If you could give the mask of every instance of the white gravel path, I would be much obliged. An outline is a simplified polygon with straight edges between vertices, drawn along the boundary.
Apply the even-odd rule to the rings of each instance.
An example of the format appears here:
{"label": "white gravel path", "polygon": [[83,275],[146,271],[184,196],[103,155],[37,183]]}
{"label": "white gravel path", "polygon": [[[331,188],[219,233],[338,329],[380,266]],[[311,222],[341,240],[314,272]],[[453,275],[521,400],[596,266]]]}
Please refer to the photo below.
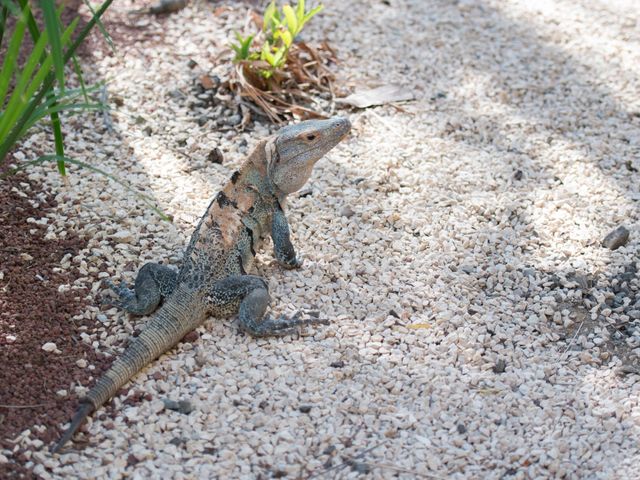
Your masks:
{"label": "white gravel path", "polygon": [[[153,398],[128,407],[119,397],[110,413],[93,417],[85,447],[54,457],[41,450],[31,457],[43,478],[621,478],[640,478],[640,375],[617,372],[639,366],[640,325],[633,318],[639,280],[629,280],[619,299],[623,272],[637,266],[640,243],[640,8],[635,0],[459,1],[440,0],[324,1],[326,10],[308,25],[307,41],[330,40],[342,61],[337,72],[342,87],[400,83],[415,91],[418,99],[402,108],[382,107],[349,114],[354,126],[352,136],[320,163],[310,185],[312,195],[291,200],[289,218],[305,265],[301,271],[281,271],[268,252],[260,256],[259,272],[270,280],[276,313],[318,309],[331,326],[305,329],[300,337],[258,340],[239,334],[233,319],[207,321],[198,340],[170,352],[135,378],[130,392],[147,392]],[[185,105],[168,94],[178,88],[187,93],[193,77],[212,68],[227,38],[245,23],[242,6],[234,2],[236,11],[214,18],[211,3],[195,4],[159,23],[148,17],[133,19],[150,43],[121,45],[118,56],[96,55],[93,76],[110,79],[109,91],[124,101],[114,115],[115,133],[102,132],[102,118],[82,117],[66,128],[73,155],[122,176],[152,197],[176,221],[163,223],[131,193],[99,176],[71,168],[71,188],[64,189],[56,172],[32,174],[60,193],[59,215],[50,219],[51,236],[72,228],[92,237],[89,250],[69,260],[91,275],[106,263],[107,275],[131,279],[143,262],[165,258],[177,264],[191,231],[213,195],[268,127],[258,125],[252,133],[219,133],[211,123],[198,127]],[[117,353],[126,337],[144,322],[112,310],[103,313],[104,331],[85,338],[101,351]],[[632,232],[628,245],[612,252],[600,246],[603,237],[620,224]],[[162,399],[190,400],[195,410],[187,415],[163,409]],[[37,132],[21,149],[31,159],[48,138]],[[207,161],[207,154],[217,145],[226,156],[222,166]],[[98,299],[87,315],[99,315]],[[186,66],[190,58],[200,64],[192,70]]]}

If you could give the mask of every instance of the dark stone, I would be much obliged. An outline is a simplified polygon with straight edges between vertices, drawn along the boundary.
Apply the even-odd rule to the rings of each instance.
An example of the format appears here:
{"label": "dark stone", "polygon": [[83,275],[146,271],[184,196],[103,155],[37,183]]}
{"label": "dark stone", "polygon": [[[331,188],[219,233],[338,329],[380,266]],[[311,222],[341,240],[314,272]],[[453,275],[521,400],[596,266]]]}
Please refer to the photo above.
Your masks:
{"label": "dark stone", "polygon": [[602,245],[610,250],[614,250],[620,247],[625,245],[628,241],[629,237],[629,230],[623,226],[619,226],[608,234],[602,241]]}
{"label": "dark stone", "polygon": [[224,123],[229,126],[235,126],[240,124],[242,120],[241,116],[237,114],[234,114],[224,120]]}
{"label": "dark stone", "polygon": [[163,402],[166,408],[170,410],[176,411],[183,414],[187,415],[193,411],[194,409],[190,401],[186,400],[175,401],[168,399],[163,399]]}
{"label": "dark stone", "polygon": [[[210,151],[207,157],[207,160],[213,163],[218,164],[222,164],[224,159],[223,155],[219,148],[215,147],[214,149]],[[237,173],[236,171],[234,175]],[[233,178],[232,176],[232,180],[233,182]]]}
{"label": "dark stone", "polygon": [[354,461],[349,461],[352,471],[353,471],[364,474],[368,474],[370,471],[370,467],[367,463]]}
{"label": "dark stone", "polygon": [[302,413],[309,413],[311,410],[312,406],[310,405],[302,405],[297,409]]}
{"label": "dark stone", "polygon": [[463,434],[467,432],[467,429],[463,424],[459,423],[456,427],[457,431],[459,434]]}
{"label": "dark stone", "polygon": [[194,330],[195,331],[190,332],[183,337],[182,342],[188,343],[192,343],[198,340],[200,336],[198,332]]}
{"label": "dark stone", "polygon": [[517,170],[513,175],[514,180],[518,181],[522,180],[523,176],[523,172],[521,170]]}
{"label": "dark stone", "polygon": [[504,373],[506,368],[506,361],[503,359],[498,359],[495,364],[493,368],[493,372],[499,374]]}
{"label": "dark stone", "polygon": [[345,366],[345,362],[341,360],[337,360],[339,361],[335,361],[330,364],[330,367],[335,368],[342,368]]}

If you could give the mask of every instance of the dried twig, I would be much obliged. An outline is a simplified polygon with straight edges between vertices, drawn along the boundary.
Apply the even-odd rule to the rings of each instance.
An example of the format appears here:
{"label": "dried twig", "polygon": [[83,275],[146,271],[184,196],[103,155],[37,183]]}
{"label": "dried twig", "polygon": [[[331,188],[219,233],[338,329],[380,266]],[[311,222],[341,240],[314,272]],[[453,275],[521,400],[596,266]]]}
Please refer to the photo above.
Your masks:
{"label": "dried twig", "polygon": [[275,123],[281,123],[295,116],[306,118],[328,118],[327,114],[315,110],[313,106],[319,104],[318,94],[329,94],[331,109],[335,110],[333,82],[335,78],[327,66],[330,63],[335,63],[335,52],[325,43],[316,49],[303,42],[293,44],[288,53],[287,65],[284,71],[275,71],[269,79],[262,76],[261,71],[270,68],[264,62],[254,61],[244,61],[236,64],[235,73],[235,81],[232,86],[240,97],[248,99],[270,119]]}
{"label": "dried twig", "polygon": [[48,403],[42,403],[44,404],[23,405],[0,404],[0,408],[13,409],[20,409],[37,408],[55,405],[56,404]]}
{"label": "dried twig", "polygon": [[[365,464],[370,467],[383,469],[390,470],[402,473],[406,473],[411,474],[413,478],[424,478],[440,480],[445,480],[445,478],[433,474],[421,473],[408,469],[389,464],[366,461]],[[344,456],[354,461],[356,460],[356,457]]]}
{"label": "dried twig", "polygon": [[354,460],[361,458],[368,453],[378,448],[383,445],[386,441],[383,441],[369,448],[364,450],[358,454],[354,456],[348,458],[348,460],[341,463],[322,470],[316,473],[311,475],[306,478],[312,478],[320,476],[334,470],[342,470],[352,464]]}
{"label": "dried twig", "polygon": [[563,356],[567,353],[574,343],[584,324],[584,321],[582,321],[574,334],[563,352]]}

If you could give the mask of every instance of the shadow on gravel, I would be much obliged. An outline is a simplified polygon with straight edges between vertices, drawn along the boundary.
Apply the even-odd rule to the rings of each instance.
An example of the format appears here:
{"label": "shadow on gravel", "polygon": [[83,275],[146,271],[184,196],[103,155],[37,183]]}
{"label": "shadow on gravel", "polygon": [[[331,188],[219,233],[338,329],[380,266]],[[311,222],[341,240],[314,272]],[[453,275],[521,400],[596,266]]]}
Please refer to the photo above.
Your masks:
{"label": "shadow on gravel", "polygon": [[[505,342],[510,349],[531,352],[542,348],[557,352],[557,363],[550,368],[564,371],[565,379],[545,379],[549,384],[567,387],[556,401],[577,402],[579,418],[559,415],[558,431],[548,432],[550,448],[554,443],[552,438],[576,435],[582,422],[592,421],[591,403],[599,395],[622,409],[619,399],[610,399],[600,384],[583,394],[582,387],[591,382],[589,366],[607,373],[615,365],[620,373],[638,374],[638,349],[640,341],[640,285],[633,251],[639,248],[635,230],[625,253],[603,251],[609,258],[604,272],[585,262],[579,252],[560,249],[547,238],[541,239],[537,227],[533,206],[541,194],[560,191],[564,194],[552,197],[559,211],[568,200],[576,199],[587,208],[590,202],[555,174],[550,156],[559,152],[586,169],[595,166],[630,212],[638,207],[638,189],[640,113],[619,102],[616,93],[599,79],[598,70],[568,51],[545,41],[544,34],[483,1],[434,1],[439,13],[431,15],[429,6],[419,6],[419,12],[380,7],[376,9],[377,23],[408,30],[434,32],[439,38],[436,58],[424,56],[418,47],[403,61],[425,64],[422,78],[412,80],[426,89],[432,109],[453,111],[439,138],[464,146],[471,153],[482,152],[487,163],[476,162],[469,167],[498,179],[499,186],[495,194],[501,201],[469,216],[487,231],[485,245],[456,246],[469,255],[477,248],[487,253],[483,265],[452,265],[441,275],[447,282],[469,286],[470,307],[464,320],[481,333],[492,312],[521,323],[529,339],[551,332],[555,341],[531,345],[513,338]],[[456,104],[455,94],[437,88],[461,89],[470,78],[486,82],[477,88],[487,91],[486,103],[499,107],[488,112],[482,106]],[[593,214],[603,227],[589,232],[582,245],[596,248],[617,220],[604,208]],[[379,43],[402,52],[401,35],[380,28]],[[617,444],[609,448],[594,448],[599,453],[624,464],[624,450]],[[615,432],[625,438],[627,451],[636,443],[634,436],[619,422]],[[450,197],[455,201],[470,201],[474,193],[485,194],[481,185],[474,185],[477,191]],[[496,360],[493,373],[518,370],[520,366],[504,364]],[[499,296],[512,309],[495,312],[492,299]],[[514,461],[513,468],[503,471],[505,478],[528,470]],[[577,463],[576,449],[560,456],[565,463]],[[637,214],[622,220],[627,227],[638,226]],[[632,376],[608,381],[610,385],[633,382]],[[504,279],[504,291],[492,280],[499,271]],[[548,262],[537,262],[536,249],[544,250]],[[524,65],[529,73],[529,81],[518,83]],[[473,25],[473,37],[458,34]],[[478,350],[489,358],[492,353],[478,345]],[[572,241],[568,233],[560,231],[560,238]],[[535,455],[526,457],[527,464],[537,461]],[[457,205],[442,203],[453,212]],[[456,360],[456,367],[463,368],[463,360]],[[449,326],[445,334],[456,330],[456,326]],[[439,197],[437,191],[426,202]],[[464,172],[459,172],[461,186]]]}
{"label": "shadow on gravel", "polygon": [[[513,159],[495,174],[505,178],[505,187],[513,190],[516,195],[527,191],[533,201],[538,190],[561,189],[564,181],[544,166],[546,149],[537,145],[532,149],[528,138],[510,140],[483,126],[514,123],[514,119],[521,118],[537,126],[548,135],[546,142],[550,146],[562,142],[578,157],[577,161],[587,161],[596,166],[625,200],[637,208],[640,199],[634,179],[640,167],[639,156],[640,112],[628,109],[599,78],[598,71],[566,50],[545,42],[544,36],[533,27],[510,18],[486,2],[454,3],[451,8],[460,12],[460,21],[478,25],[477,38],[470,41],[452,42],[459,48],[447,53],[447,36],[455,35],[455,29],[446,26],[442,45],[443,57],[459,62],[461,76],[470,71],[488,75],[495,94],[489,101],[503,104],[511,111],[508,115],[476,113],[471,109],[466,125],[447,125],[444,134],[473,148],[497,153],[496,158]],[[637,297],[638,283],[637,269],[634,263],[619,265],[621,256],[612,256],[607,273],[590,271],[587,265],[582,274],[570,268],[533,275],[525,269],[526,277],[541,279],[545,291],[559,298],[554,317],[566,309],[584,318],[566,332],[572,340],[567,348],[578,349],[594,345],[587,337],[595,331],[608,332],[610,338],[597,346],[612,356],[618,356],[623,364],[622,371],[638,373],[638,358],[631,353],[640,338],[637,332],[640,304]],[[530,80],[525,84],[514,84],[513,79],[518,78],[523,65],[528,69]],[[567,289],[580,288],[583,299],[572,299],[567,303]],[[492,61],[481,61],[481,50],[493,49]],[[559,254],[561,264],[572,264],[572,254]],[[591,242],[599,245],[601,232],[594,230]],[[520,224],[527,221],[527,216],[512,212]],[[589,20],[606,24],[606,18],[592,15]],[[587,306],[597,317],[594,321],[586,311]],[[459,80],[449,79],[454,86],[463,82],[462,76]],[[637,224],[637,218],[629,218],[625,224]],[[610,225],[611,219],[602,218],[602,225]],[[637,242],[632,239],[629,249],[637,248]],[[609,319],[611,311],[617,319]],[[542,137],[541,132],[535,132],[536,137]],[[602,360],[609,360],[605,352]]]}

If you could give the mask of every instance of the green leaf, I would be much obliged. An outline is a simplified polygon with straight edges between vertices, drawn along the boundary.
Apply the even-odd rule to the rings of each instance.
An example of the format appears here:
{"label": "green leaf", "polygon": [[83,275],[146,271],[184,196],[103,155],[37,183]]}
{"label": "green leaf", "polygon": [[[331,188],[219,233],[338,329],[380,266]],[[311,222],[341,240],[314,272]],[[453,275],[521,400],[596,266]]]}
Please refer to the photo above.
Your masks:
{"label": "green leaf", "polygon": [[0,105],[3,105],[11,79],[14,77],[14,73],[17,68],[17,59],[19,51],[24,35],[26,24],[24,12],[17,17],[14,29],[5,57],[2,68],[0,71]]}
{"label": "green leaf", "polygon": [[[116,53],[116,48],[111,36],[107,31],[98,15],[96,23],[102,34],[105,40],[113,53]],[[91,5],[87,0],[83,0],[84,3],[90,11],[95,18],[96,13],[94,9]]]}
{"label": "green leaf", "polygon": [[242,44],[241,54],[243,59],[248,59],[249,57],[249,51],[254,37],[253,35],[249,35],[244,41]]}
{"label": "green leaf", "polygon": [[273,1],[267,6],[263,15],[263,31],[271,30],[273,32],[275,28],[279,22],[279,14],[276,7],[275,0],[271,0]]}
{"label": "green leaf", "polygon": [[75,73],[78,78],[84,99],[88,104],[89,100],[87,93],[86,86],[83,77],[81,67],[79,63],[76,54],[72,58]]}
{"label": "green leaf", "polygon": [[266,41],[263,45],[261,52],[261,59],[268,62],[273,68],[275,65],[275,58],[273,54],[271,53],[269,45]]}
{"label": "green leaf", "polygon": [[293,37],[289,30],[283,30],[285,31],[281,31],[280,39],[281,37],[282,39],[284,44],[287,49],[290,47],[293,42]]}
{"label": "green leaf", "polygon": [[[0,136],[0,163],[5,159],[7,154],[16,142],[26,131],[25,127],[32,119],[34,112],[51,90],[55,82],[55,75],[49,73],[44,80],[40,89],[31,100],[26,108],[21,114],[17,122],[6,136]],[[113,2],[113,0],[105,0],[100,7],[77,36],[65,53],[64,58],[65,63],[72,57],[79,46],[84,40],[99,19]],[[0,81],[4,80],[0,72]],[[0,0],[5,3],[8,0]]]}
{"label": "green leaf", "polygon": [[18,8],[14,1],[10,0],[0,0],[0,5],[8,10],[11,15],[16,16],[16,17],[20,15],[22,10],[22,7]]}
{"label": "green leaf", "polygon": [[46,31],[38,40],[26,61],[21,72],[14,72],[19,76],[16,81],[11,95],[5,105],[2,118],[0,120],[0,138],[8,132],[30,98],[25,92],[28,89],[33,73],[38,66],[48,40]]}
{"label": "green leaf", "polygon": [[292,38],[296,36],[298,32],[298,24],[295,13],[293,9],[290,5],[287,4],[282,7],[284,14],[286,18],[288,30],[291,34]]}
{"label": "green leaf", "polygon": [[8,9],[4,4],[0,6],[0,47],[2,46],[2,42],[4,35],[6,24],[6,20],[8,16]]}
{"label": "green leaf", "polygon": [[302,26],[304,17],[305,7],[305,0],[299,0],[297,5],[296,12],[296,16],[299,24]]}
{"label": "green leaf", "polygon": [[28,29],[34,42],[37,42],[40,36],[40,31],[34,17],[29,4],[28,0],[18,0],[21,10],[22,8],[25,12],[27,24]]}
{"label": "green leaf", "polygon": [[273,57],[273,62],[275,62],[271,65],[275,68],[279,68],[283,66],[286,60],[286,55],[287,51],[286,47],[283,46],[278,49]]}
{"label": "green leaf", "polygon": [[[5,138],[17,120],[22,116],[27,109],[26,104],[33,102],[32,98],[40,88],[42,95],[48,95],[53,85],[46,89],[41,86],[50,73],[52,65],[52,54],[48,55],[24,92],[18,92],[14,91],[5,111],[0,126],[0,138]],[[64,44],[68,43],[74,30],[78,23],[79,18],[75,18],[63,34],[60,41]],[[30,61],[37,61],[37,57],[32,57]],[[46,31],[42,33],[42,37],[46,37]]]}
{"label": "green leaf", "polygon": [[62,40],[60,30],[60,23],[58,15],[55,8],[55,2],[51,0],[40,0],[40,5],[43,13],[45,28],[48,33],[55,72],[60,89],[64,91],[64,85],[65,79],[64,70],[65,62],[63,58]]}
{"label": "green leaf", "polygon": [[254,36],[250,35],[245,38],[241,36],[238,32],[235,32],[235,35],[239,43],[230,43],[231,48],[235,51],[236,55],[233,61],[247,60],[250,56],[250,50]]}
{"label": "green leaf", "polygon": [[318,13],[323,10],[324,6],[321,4],[308,12],[304,15],[304,19],[302,23],[302,25],[306,24],[312,17]]}

